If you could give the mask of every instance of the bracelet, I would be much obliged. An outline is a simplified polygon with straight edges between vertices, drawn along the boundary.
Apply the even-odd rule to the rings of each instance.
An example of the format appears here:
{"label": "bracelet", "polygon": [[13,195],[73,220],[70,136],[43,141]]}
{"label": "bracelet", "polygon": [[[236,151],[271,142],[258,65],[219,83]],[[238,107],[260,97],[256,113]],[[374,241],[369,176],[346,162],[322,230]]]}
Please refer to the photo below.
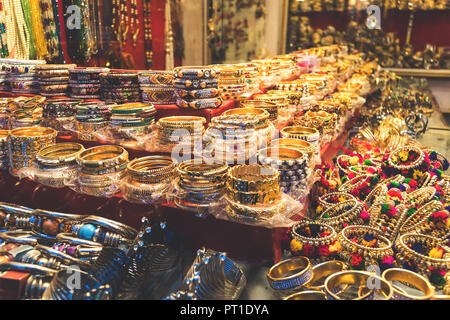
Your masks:
{"label": "bracelet", "polygon": [[274,290],[289,290],[300,287],[304,286],[310,282],[312,278],[312,271],[311,264],[308,258],[304,257],[296,257],[286,260],[282,261],[278,263],[270,268],[267,274],[267,278],[270,285]]}
{"label": "bracelet", "polygon": [[320,138],[320,133],[317,129],[313,128],[305,127],[294,126],[290,127],[286,127],[281,130],[281,134],[283,138],[290,138],[304,140],[313,144],[314,145],[318,144],[318,142]]}
{"label": "bracelet", "polygon": [[288,296],[283,299],[286,300],[326,300],[326,295],[324,292],[318,291],[301,291]]}
{"label": "bracelet", "polygon": [[[328,277],[325,282],[325,292],[327,296],[327,300],[344,300],[336,293],[342,293],[342,286],[359,285],[360,288],[358,297],[351,300],[375,300],[375,293],[381,291],[384,300],[389,300],[393,295],[393,289],[389,282],[373,273],[358,271],[343,271],[341,272],[335,273]],[[380,284],[379,288],[373,289],[367,289],[368,279],[372,279],[376,281]],[[365,293],[361,291],[367,291]]]}
{"label": "bracelet", "polygon": [[269,166],[253,165],[237,165],[229,170],[227,181],[229,188],[241,192],[267,192],[274,191],[279,192],[279,177],[280,175],[278,171]]}
{"label": "bracelet", "polygon": [[104,168],[106,169],[110,167],[118,165],[124,162],[128,162],[128,152],[123,148],[119,146],[109,145],[101,146],[94,147],[87,149],[79,154],[76,158],[77,163],[84,168]]}
{"label": "bracelet", "polygon": [[251,108],[262,109],[266,110],[269,114],[270,116],[270,120],[276,120],[278,117],[278,105],[274,103],[265,101],[255,100],[245,100],[240,102],[241,106],[244,108]]}
{"label": "bracelet", "polygon": [[219,96],[215,98],[201,99],[192,100],[188,101],[183,99],[177,99],[176,101],[176,105],[181,108],[192,108],[197,110],[206,109],[215,109],[221,106],[222,104],[222,100]]}
{"label": "bracelet", "polygon": [[156,155],[135,159],[127,164],[127,173],[130,177],[132,181],[150,184],[163,183],[168,181],[168,178],[173,179],[176,174],[176,165],[170,156],[164,156]]}
{"label": "bracelet", "polygon": [[[426,278],[414,272],[404,269],[394,268],[390,268],[392,269],[385,270],[382,275],[382,278],[390,282],[393,288],[394,293],[392,299],[395,300],[429,300],[434,295],[435,289]],[[424,295],[418,295],[410,294],[401,289],[393,284],[394,281],[398,281],[409,285],[420,290]]]}
{"label": "bracelet", "polygon": [[48,239],[55,239],[57,234],[63,232],[67,232],[71,230],[73,225],[78,221],[82,219],[81,215],[72,214],[68,214],[39,209],[35,209],[32,214],[36,216],[36,220],[32,227],[32,231],[41,237]]}
{"label": "bracelet", "polygon": [[216,69],[208,68],[209,67],[195,66],[191,67],[187,66],[182,66],[184,67],[178,67],[174,69],[174,77],[179,78],[191,78],[196,79],[200,78],[211,79],[216,78],[219,73]]}
{"label": "bracelet", "polygon": [[151,84],[165,86],[171,86],[172,84],[173,79],[174,75],[173,72],[165,71],[157,71],[151,70],[153,71],[143,71],[138,73],[138,78],[140,83],[143,84]]}
{"label": "bracelet", "polygon": [[218,86],[218,80],[214,79],[209,79],[195,80],[191,79],[175,78],[172,83],[175,88],[184,89],[198,89],[213,88],[217,88]]}
{"label": "bracelet", "polygon": [[216,88],[212,88],[208,89],[190,90],[181,89],[178,89],[175,91],[177,95],[181,98],[185,98],[185,97],[189,98],[200,99],[214,98],[218,96],[219,92],[220,91]]}
{"label": "bracelet", "polygon": [[36,159],[39,165],[43,167],[53,167],[63,165],[67,165],[75,162],[78,155],[85,150],[81,144],[75,143],[59,143],[57,144],[48,146],[40,150],[36,155]]}
{"label": "bracelet", "polygon": [[330,260],[332,261],[327,261],[314,266],[312,270],[313,275],[311,281],[305,285],[305,289],[309,291],[309,290],[316,291],[322,291],[326,288],[324,282],[329,276],[339,272],[345,271],[347,269],[347,265],[344,262],[336,260]]}

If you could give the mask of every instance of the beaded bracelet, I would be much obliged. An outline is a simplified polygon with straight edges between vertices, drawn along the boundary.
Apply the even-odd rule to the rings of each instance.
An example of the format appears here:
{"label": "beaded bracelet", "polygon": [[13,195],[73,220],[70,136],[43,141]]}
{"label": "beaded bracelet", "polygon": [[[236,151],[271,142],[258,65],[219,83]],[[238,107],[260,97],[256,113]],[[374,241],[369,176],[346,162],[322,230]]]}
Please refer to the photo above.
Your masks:
{"label": "beaded bracelet", "polygon": [[183,78],[200,79],[198,78],[213,79],[215,78],[221,73],[217,70],[205,67],[198,67],[196,66],[192,67],[188,67],[182,66],[184,67],[178,67],[174,69],[174,77],[179,78]]}

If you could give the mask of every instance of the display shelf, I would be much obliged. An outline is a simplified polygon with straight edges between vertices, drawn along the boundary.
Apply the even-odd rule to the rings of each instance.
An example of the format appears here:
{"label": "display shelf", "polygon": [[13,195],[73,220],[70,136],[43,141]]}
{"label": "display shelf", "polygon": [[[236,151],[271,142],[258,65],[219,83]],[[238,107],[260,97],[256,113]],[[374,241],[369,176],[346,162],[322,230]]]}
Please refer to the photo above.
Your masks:
{"label": "display shelf", "polygon": [[450,78],[450,69],[423,69],[403,68],[383,68],[388,71],[393,72],[400,76],[412,76],[419,77],[440,78]]}

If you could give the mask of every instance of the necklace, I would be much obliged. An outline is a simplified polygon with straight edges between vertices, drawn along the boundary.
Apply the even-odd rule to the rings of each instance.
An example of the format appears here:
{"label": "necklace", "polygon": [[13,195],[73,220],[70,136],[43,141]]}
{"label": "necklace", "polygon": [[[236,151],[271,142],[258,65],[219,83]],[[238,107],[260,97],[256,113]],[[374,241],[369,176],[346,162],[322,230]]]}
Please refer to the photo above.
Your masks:
{"label": "necklace", "polygon": [[5,10],[3,3],[3,1],[0,1],[0,44],[1,46],[0,51],[1,49],[0,54],[1,58],[5,58],[9,56],[8,43],[8,39],[6,23]]}
{"label": "necklace", "polygon": [[165,12],[165,29],[166,37],[165,41],[166,53],[166,64],[165,66],[166,70],[172,70],[174,67],[174,56],[173,35],[172,25],[171,14],[171,0],[167,0],[169,1],[166,1]]}
{"label": "necklace", "polygon": [[15,59],[28,59],[30,51],[30,45],[29,43],[30,37],[28,29],[26,25],[21,4],[21,2],[14,0],[5,0],[5,15],[10,18],[7,23],[11,26],[13,31],[10,36],[11,36],[11,42],[12,44],[10,53],[13,53]]}
{"label": "necklace", "polygon": [[143,0],[143,4],[144,24],[144,35],[145,53],[147,68],[151,70],[152,64],[152,36],[151,15],[151,0]]}
{"label": "necklace", "polygon": [[49,61],[53,62],[57,62],[59,58],[60,50],[60,41],[55,21],[55,17],[53,9],[52,0],[40,0],[40,6],[42,14],[42,22],[44,29],[44,35],[47,46],[49,53]]}
{"label": "necklace", "polygon": [[137,41],[140,30],[139,16],[137,6],[137,0],[131,0],[131,8],[130,10],[131,16],[130,26],[132,33],[133,31],[132,38],[133,47],[136,47],[137,43]]}

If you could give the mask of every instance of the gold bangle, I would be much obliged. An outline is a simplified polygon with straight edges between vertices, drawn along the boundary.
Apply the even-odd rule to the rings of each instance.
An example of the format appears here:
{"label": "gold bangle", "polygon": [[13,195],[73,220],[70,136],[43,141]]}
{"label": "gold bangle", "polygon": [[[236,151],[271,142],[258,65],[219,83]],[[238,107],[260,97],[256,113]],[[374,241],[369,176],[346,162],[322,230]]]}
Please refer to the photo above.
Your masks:
{"label": "gold bangle", "polygon": [[228,175],[228,183],[231,189],[241,192],[268,192],[274,190],[279,191],[279,172],[270,166],[254,165],[237,165],[229,170]]}
{"label": "gold bangle", "polygon": [[271,144],[274,147],[282,147],[293,148],[301,151],[307,154],[311,159],[316,152],[316,148],[309,142],[304,140],[288,138],[280,138],[282,139],[277,139],[272,141]]}
{"label": "gold bangle", "polygon": [[56,166],[63,163],[74,162],[76,161],[76,156],[80,153],[86,149],[80,144],[76,143],[59,143],[57,144],[51,145],[43,148],[37,153],[36,158],[37,162],[45,165],[52,166]]}
{"label": "gold bangle", "polygon": [[251,108],[247,107],[249,108],[237,108],[228,110],[223,113],[223,115],[230,115],[228,116],[237,115],[249,115],[257,117],[259,121],[265,121],[269,119],[270,115],[266,110],[262,109],[255,108]]}
{"label": "gold bangle", "polygon": [[276,264],[270,268],[267,274],[267,278],[270,285],[274,290],[290,290],[295,288],[299,288],[306,285],[311,281],[312,277],[312,271],[311,264],[308,258],[304,257],[295,257],[280,262]]}
{"label": "gold bangle", "polygon": [[127,164],[127,173],[130,177],[132,181],[143,183],[147,182],[148,184],[153,183],[161,183],[167,178],[174,178],[176,171],[176,165],[170,156],[156,155],[135,159]]}
{"label": "gold bangle", "polygon": [[[382,275],[382,278],[390,282],[393,288],[394,293],[393,296],[393,300],[429,300],[434,295],[435,289],[426,278],[416,273],[409,270],[396,268],[390,268],[392,269],[385,270]],[[399,281],[407,284],[416,288],[420,290],[424,295],[417,295],[409,294],[403,290],[392,284],[393,281]]]}
{"label": "gold bangle", "polygon": [[11,130],[9,136],[10,140],[26,140],[30,142],[37,140],[49,139],[56,138],[57,134],[57,131],[51,128],[41,127],[25,127]]}
{"label": "gold bangle", "polygon": [[318,291],[301,291],[288,296],[283,299],[286,300],[328,300],[326,299],[326,295],[324,292]]}
{"label": "gold bangle", "polygon": [[290,127],[286,127],[281,130],[281,133],[282,137],[287,138],[291,138],[304,140],[312,143],[317,142],[320,138],[320,132],[315,128],[296,126],[292,126]]}
{"label": "gold bangle", "polygon": [[324,281],[331,275],[345,270],[348,268],[344,262],[336,260],[327,261],[317,265],[312,268],[313,275],[311,280],[305,287],[307,290],[320,291],[324,290],[325,286]]}
{"label": "gold bangle", "polygon": [[[361,289],[365,289],[366,292],[351,300],[373,300],[376,291],[381,291],[384,300],[389,300],[393,294],[393,289],[389,282],[374,273],[372,273],[361,271],[343,271],[332,274],[325,281],[325,290],[328,300],[344,300],[340,296],[335,293],[338,289],[342,293],[341,287],[345,285],[350,285],[354,284],[359,285],[360,289],[359,291],[361,294]],[[372,279],[378,282],[381,285],[375,289],[367,289],[368,279]]]}
{"label": "gold bangle", "polygon": [[97,169],[101,170],[104,169],[108,170],[109,167],[117,166],[125,162],[128,162],[128,152],[123,148],[119,146],[111,145],[106,145],[104,146],[99,146],[90,148],[85,150],[76,156],[76,160],[79,165],[85,170],[93,170]]}

